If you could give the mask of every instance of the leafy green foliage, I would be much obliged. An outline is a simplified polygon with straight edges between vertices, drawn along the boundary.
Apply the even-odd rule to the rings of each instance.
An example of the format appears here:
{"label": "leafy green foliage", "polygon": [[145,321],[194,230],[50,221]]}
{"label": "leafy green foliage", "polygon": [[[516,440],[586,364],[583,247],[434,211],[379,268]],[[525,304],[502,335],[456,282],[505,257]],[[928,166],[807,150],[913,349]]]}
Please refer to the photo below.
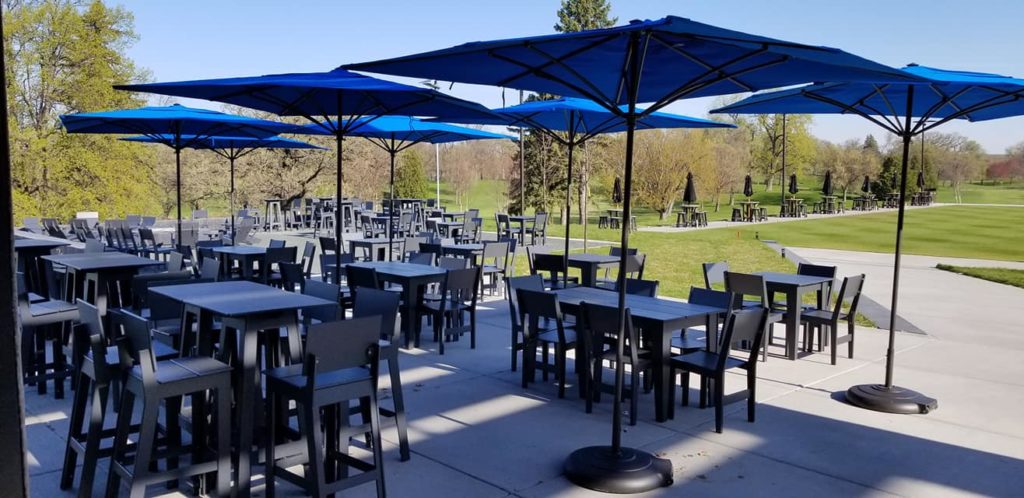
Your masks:
{"label": "leafy green foliage", "polygon": [[407,150],[399,155],[395,172],[395,179],[394,190],[396,198],[426,198],[429,191],[429,187],[426,175],[424,169],[424,162],[421,153],[416,150]]}
{"label": "leafy green foliage", "polygon": [[606,0],[562,0],[557,14],[558,22],[553,28],[558,32],[573,32],[610,27],[616,23],[617,19],[609,16],[611,8],[610,2]]}

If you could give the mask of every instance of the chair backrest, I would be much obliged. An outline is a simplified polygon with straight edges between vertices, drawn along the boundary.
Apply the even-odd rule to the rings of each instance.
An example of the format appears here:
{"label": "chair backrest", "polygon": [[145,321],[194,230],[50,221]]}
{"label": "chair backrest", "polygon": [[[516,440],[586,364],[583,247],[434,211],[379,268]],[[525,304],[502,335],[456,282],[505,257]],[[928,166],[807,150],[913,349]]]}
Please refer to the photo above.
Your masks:
{"label": "chair backrest", "polygon": [[381,285],[378,279],[376,270],[372,268],[363,267],[355,265],[348,265],[346,268],[348,286],[352,289],[359,287],[363,287],[380,289]]}
{"label": "chair backrest", "polygon": [[301,262],[303,273],[306,278],[310,278],[315,256],[316,246],[312,241],[306,241],[304,245]]}
{"label": "chair backrest", "polygon": [[154,273],[148,273],[138,274],[133,277],[131,282],[132,296],[132,308],[137,312],[141,312],[141,310],[148,307],[148,290],[153,284],[153,282],[168,281],[188,281],[192,278],[190,272],[183,271],[178,271],[174,272]]}
{"label": "chair backrest", "polygon": [[386,340],[394,342],[397,337],[396,320],[400,303],[400,294],[383,290],[368,288],[361,288],[356,292],[353,307],[353,317],[358,318],[369,316],[381,316],[380,338]]}
{"label": "chair backrest", "polygon": [[705,284],[705,288],[712,289],[717,284],[725,284],[725,273],[729,271],[729,266],[727,262],[712,262],[710,263],[703,263],[702,268]]}
{"label": "chair backrest", "polygon": [[734,293],[740,296],[740,299],[747,296],[754,297],[760,301],[762,307],[767,307],[769,302],[768,300],[766,283],[764,277],[759,275],[747,274],[727,271],[725,274],[725,282],[726,290]]}
{"label": "chair backrest", "polygon": [[326,254],[336,252],[336,239],[332,237],[325,237],[321,236],[319,239],[320,248],[322,254]]}
{"label": "chair backrest", "polygon": [[247,218],[239,222],[236,226],[235,233],[231,236],[232,244],[236,245],[240,243],[245,243],[248,239],[254,227],[254,223],[251,219]]}
{"label": "chair backrest", "polygon": [[[609,256],[622,256],[622,250],[621,246],[609,246]],[[631,247],[627,249],[627,254],[634,255],[638,254],[638,248]]]}
{"label": "chair backrest", "polygon": [[[578,328],[583,350],[598,356],[602,354],[605,344],[614,348],[619,334],[619,308],[614,306],[608,306],[582,302],[581,307],[582,324]],[[633,325],[630,309],[625,309],[625,332],[624,336],[627,346],[624,351],[629,354],[633,366],[638,363],[639,338],[636,329]]]}
{"label": "chair backrest", "polygon": [[460,270],[468,268],[470,265],[470,260],[466,258],[444,256],[438,259],[438,267],[448,270]]}
{"label": "chair backrest", "polygon": [[434,254],[429,253],[415,252],[409,252],[407,262],[411,264],[417,264],[421,265],[432,266],[434,261]]}
{"label": "chair backrest", "polygon": [[732,345],[736,343],[745,343],[749,349],[749,356],[744,360],[747,365],[756,365],[757,357],[760,352],[765,330],[767,326],[768,310],[764,308],[755,308],[735,311],[729,315],[726,321],[726,325],[720,342],[716,366],[716,370],[720,372],[725,370],[727,358],[730,354]]}
{"label": "chair backrest", "polygon": [[543,212],[536,213],[534,225],[535,229],[543,231],[546,227],[548,219],[549,213]]}
{"label": "chair backrest", "polygon": [[101,253],[105,251],[105,246],[101,240],[95,239],[87,239],[85,242],[84,252],[89,253]]}
{"label": "chair backrest", "polygon": [[300,293],[305,284],[305,279],[301,263],[296,263],[280,262],[278,265],[281,275],[283,291],[295,292],[297,285]]}
{"label": "chair backrest", "polygon": [[271,239],[268,244],[268,248],[281,248],[286,247],[286,241],[277,239]]}
{"label": "chair backrest", "polygon": [[137,365],[141,373],[142,382],[144,387],[155,386],[156,380],[157,361],[152,349],[152,336],[146,319],[126,310],[110,310],[110,320],[112,328],[116,330],[118,337],[116,341],[120,355],[120,362],[121,368],[127,370]]}
{"label": "chair backrest", "polygon": [[480,210],[475,208],[471,208],[473,209],[468,209],[465,213],[465,215],[466,219],[479,218]]}
{"label": "chair backrest", "polygon": [[434,254],[436,258],[441,258],[443,254],[442,249],[441,243],[437,243],[419,242],[419,252],[423,253],[427,253]]}
{"label": "chair backrest", "polygon": [[350,368],[369,367],[373,378],[376,379],[380,333],[381,316],[368,316],[347,320],[331,321],[310,326],[307,331],[305,371],[308,389],[313,387],[314,375]]}
{"label": "chair backrest", "polygon": [[507,265],[509,246],[509,241],[499,241],[495,242],[485,242],[483,245],[482,264],[487,265],[489,261],[493,261],[491,264],[499,270],[504,270]]}
{"label": "chair backrest", "polygon": [[329,254],[321,254],[320,259],[320,264],[321,274],[324,281],[335,283],[339,283],[335,274],[337,269],[340,265],[342,275],[346,275],[344,268],[349,264],[355,262],[353,253],[341,253],[339,262],[339,255],[335,253]]}
{"label": "chair backrest", "polygon": [[156,219],[158,219],[154,216],[143,216],[141,222],[142,226],[147,227],[153,227],[156,223]]}
{"label": "chair backrest", "polygon": [[693,304],[719,308],[730,309],[738,308],[741,304],[737,302],[737,297],[742,297],[727,291],[721,291],[697,287],[693,286],[690,290],[687,302]]}
{"label": "chair backrest", "polygon": [[514,328],[521,326],[519,319],[517,292],[522,289],[537,291],[545,291],[543,277],[539,275],[525,275],[527,276],[513,277],[506,279],[506,295],[509,302],[509,309],[511,321]]}
{"label": "chair backrest", "polygon": [[532,273],[549,272],[552,280],[556,280],[558,276],[566,273],[567,269],[563,255],[544,253],[534,253],[533,258]]}
{"label": "chair backrest", "polygon": [[478,296],[480,273],[480,267],[473,267],[469,268],[448,270],[445,281],[444,288],[445,293],[455,301],[476,303]]}
{"label": "chair backrest", "polygon": [[205,209],[197,209],[192,212],[192,219],[195,220],[204,219],[208,218],[208,211]]}
{"label": "chair backrest", "polygon": [[843,312],[843,308],[846,307],[851,321],[854,320],[857,310],[865,276],[864,274],[860,274],[844,278],[833,311],[833,320],[837,322]]}
{"label": "chair backrest", "polygon": [[133,227],[142,225],[142,215],[134,215],[128,214],[130,215],[126,215],[125,220],[128,225]]}
{"label": "chair backrest", "polygon": [[297,251],[297,246],[283,247],[278,247],[268,248],[266,252],[266,262],[271,264],[276,263],[293,263],[296,261]]}
{"label": "chair backrest", "polygon": [[308,326],[311,319],[323,322],[335,321],[341,318],[341,309],[338,303],[341,288],[337,285],[313,279],[307,279],[302,289],[302,294],[326,300],[336,304],[333,306],[318,306],[302,309],[302,315],[304,320]]}
{"label": "chair backrest", "polygon": [[23,227],[33,232],[40,233],[45,230],[40,223],[40,219],[37,217],[24,217],[23,220]]}
{"label": "chair backrest", "polygon": [[[147,281],[144,292],[146,297],[142,304],[149,309],[149,319],[153,322],[157,322],[165,320],[181,320],[184,305],[180,301],[162,295],[153,291],[154,288],[167,286],[191,284],[196,283],[212,282],[212,280],[196,279],[187,276],[182,279],[162,279]],[[141,312],[142,306],[134,310],[136,313]]]}
{"label": "chair backrest", "polygon": [[107,340],[98,308],[79,298],[77,304],[79,314],[78,325],[73,328],[72,356],[75,360],[75,364],[80,364],[87,353],[92,352],[92,359],[96,366],[95,373],[97,383],[107,383],[111,380],[108,375],[109,370],[106,361],[106,346]]}
{"label": "chair backrest", "polygon": [[166,264],[168,271],[175,272],[182,270],[184,266],[184,256],[181,252],[173,251],[168,253],[168,259]]}
{"label": "chair backrest", "polygon": [[520,288],[516,294],[518,304],[520,319],[523,329],[524,337],[528,338],[535,337],[540,330],[540,319],[555,321],[559,336],[564,339],[563,321],[557,294],[551,292],[530,290]]}
{"label": "chair backrest", "polygon": [[[625,278],[626,293],[632,295],[637,295],[649,297],[657,297],[659,285],[659,281],[655,280],[649,280]],[[617,281],[616,283],[616,291],[617,289]]]}
{"label": "chair backrest", "polygon": [[200,271],[200,278],[218,280],[220,275],[220,262],[218,256],[205,256],[202,261]]}
{"label": "chair backrest", "polygon": [[825,284],[823,292],[823,299],[825,303],[831,302],[832,294],[834,283],[837,273],[837,266],[816,265],[807,263],[798,263],[797,274],[801,275],[821,277],[829,278],[833,280]]}
{"label": "chair backrest", "polygon": [[644,267],[645,266],[646,254],[640,253],[635,254],[628,254],[626,257],[626,273],[629,278],[635,278],[642,279]]}

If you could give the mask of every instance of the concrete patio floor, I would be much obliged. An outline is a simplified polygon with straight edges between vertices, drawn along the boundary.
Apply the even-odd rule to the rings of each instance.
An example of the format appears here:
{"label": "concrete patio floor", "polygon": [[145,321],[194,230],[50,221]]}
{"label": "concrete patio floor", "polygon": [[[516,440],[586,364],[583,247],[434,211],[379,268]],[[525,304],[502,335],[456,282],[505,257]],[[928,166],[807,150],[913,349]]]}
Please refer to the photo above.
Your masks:
{"label": "concrete patio floor", "polygon": [[[724,434],[713,432],[713,409],[677,408],[674,421],[655,423],[652,395],[641,397],[638,426],[624,426],[623,443],[652,451],[673,461],[675,484],[647,496],[971,496],[1019,496],[1024,486],[1024,428],[1019,415],[1024,408],[1024,336],[1014,314],[1024,307],[1024,290],[914,265],[910,260],[904,275],[900,313],[928,334],[898,333],[896,383],[939,398],[939,410],[925,416],[884,415],[845,404],[842,392],[853,384],[883,381],[886,332],[859,327],[855,360],[842,357],[834,367],[824,352],[791,362],[776,356],[759,365],[757,422],[747,423],[744,402],[727,405]],[[405,352],[400,359],[410,421],[411,461],[399,462],[394,424],[385,420],[385,468],[389,495],[402,497],[599,496],[571,485],[562,475],[562,461],[573,449],[610,441],[610,401],[606,398],[588,415],[572,388],[559,400],[554,382],[539,382],[523,390],[518,372],[510,372],[508,313],[503,299],[490,299],[481,306],[477,348],[470,351],[468,337],[449,346],[442,357],[425,334],[425,349]],[[58,489],[70,400],[58,400],[26,391],[32,496],[73,496]],[[790,248],[809,261],[838,264],[840,274],[868,273],[866,294],[885,303],[892,256]],[[732,374],[725,385],[728,393],[742,388],[743,378]],[[373,496],[373,486],[363,486],[341,496]],[[101,462],[96,488],[99,493],[106,481],[106,465]],[[278,488],[290,497],[298,492],[283,485]],[[262,493],[262,477],[257,477],[256,494]]]}

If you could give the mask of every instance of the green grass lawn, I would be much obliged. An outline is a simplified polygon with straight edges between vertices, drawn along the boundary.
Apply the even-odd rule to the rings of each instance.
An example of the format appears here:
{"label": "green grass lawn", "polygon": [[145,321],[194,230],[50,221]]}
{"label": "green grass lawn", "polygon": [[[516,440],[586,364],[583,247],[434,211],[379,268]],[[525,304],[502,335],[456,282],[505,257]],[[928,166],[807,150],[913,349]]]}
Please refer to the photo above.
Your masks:
{"label": "green grass lawn", "polygon": [[1004,268],[989,268],[965,267],[942,264],[935,266],[939,269],[973,277],[1007,285],[1024,288],[1024,270]]}
{"label": "green grass lawn", "polygon": [[[907,210],[904,231],[904,254],[911,254],[1016,261],[1024,261],[1024,232],[1020,228],[1024,222],[1024,208],[969,206],[945,206]],[[787,246],[810,247],[875,252],[893,252],[897,215],[895,210],[871,214],[768,224],[758,224],[732,229],[719,229],[749,238],[759,235],[760,239],[774,239]]]}
{"label": "green grass lawn", "polygon": [[[962,202],[969,204],[1024,204],[1024,181],[997,185],[972,183],[961,186]],[[955,201],[952,187],[940,186],[937,190],[936,202],[951,203]]]}

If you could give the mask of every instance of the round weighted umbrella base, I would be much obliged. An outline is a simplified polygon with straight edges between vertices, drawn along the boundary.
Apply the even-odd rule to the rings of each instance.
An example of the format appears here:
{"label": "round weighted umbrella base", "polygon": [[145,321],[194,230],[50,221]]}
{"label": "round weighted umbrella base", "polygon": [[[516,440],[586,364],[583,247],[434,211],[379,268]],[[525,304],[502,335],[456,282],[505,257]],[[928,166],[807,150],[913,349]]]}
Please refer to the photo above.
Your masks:
{"label": "round weighted umbrella base", "polygon": [[649,453],[631,448],[621,448],[618,453],[614,452],[611,446],[592,446],[576,450],[567,458],[564,468],[566,477],[578,486],[597,491],[622,494],[637,493],[671,485],[673,482],[671,462],[666,459],[658,458]]}
{"label": "round weighted umbrella base", "polygon": [[846,398],[851,404],[863,408],[876,411],[899,414],[926,414],[938,408],[937,400],[912,390],[903,388],[897,386],[887,387],[881,384],[865,384],[851,387],[846,393]]}

